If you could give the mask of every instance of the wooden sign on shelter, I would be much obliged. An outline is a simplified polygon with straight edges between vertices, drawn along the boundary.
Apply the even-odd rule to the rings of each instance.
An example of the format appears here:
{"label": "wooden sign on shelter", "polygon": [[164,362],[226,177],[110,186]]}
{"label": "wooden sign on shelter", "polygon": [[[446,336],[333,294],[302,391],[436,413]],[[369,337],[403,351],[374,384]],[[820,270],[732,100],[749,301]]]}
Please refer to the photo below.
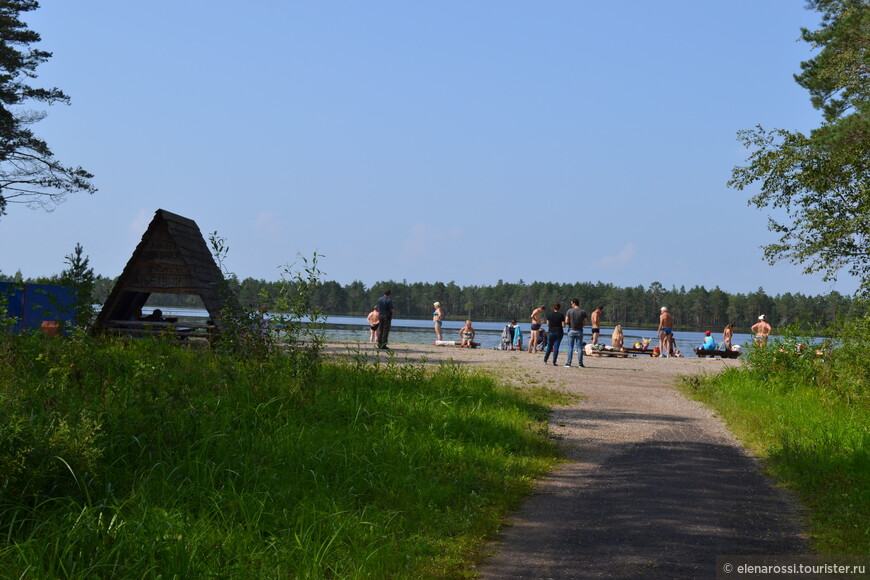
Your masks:
{"label": "wooden sign on shelter", "polygon": [[152,293],[198,295],[211,319],[209,330],[218,332],[222,315],[228,306],[235,310],[239,310],[238,302],[225,289],[224,278],[213,258],[197,225],[194,221],[159,208],[103,306],[94,323],[95,332],[121,328],[131,328],[129,321],[133,321]]}

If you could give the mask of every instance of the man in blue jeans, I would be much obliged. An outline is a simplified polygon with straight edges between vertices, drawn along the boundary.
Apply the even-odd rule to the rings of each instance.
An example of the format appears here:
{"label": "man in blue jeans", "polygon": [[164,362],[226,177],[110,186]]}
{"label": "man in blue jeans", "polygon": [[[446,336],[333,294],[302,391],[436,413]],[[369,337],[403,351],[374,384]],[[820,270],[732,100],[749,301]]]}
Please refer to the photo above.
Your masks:
{"label": "man in blue jeans", "polygon": [[567,363],[563,366],[570,368],[575,348],[578,351],[578,357],[579,367],[586,367],[583,363],[583,345],[582,341],[583,335],[583,327],[588,319],[587,313],[579,307],[579,300],[575,298],[571,302],[572,307],[567,311],[566,315],[568,330],[569,347]]}

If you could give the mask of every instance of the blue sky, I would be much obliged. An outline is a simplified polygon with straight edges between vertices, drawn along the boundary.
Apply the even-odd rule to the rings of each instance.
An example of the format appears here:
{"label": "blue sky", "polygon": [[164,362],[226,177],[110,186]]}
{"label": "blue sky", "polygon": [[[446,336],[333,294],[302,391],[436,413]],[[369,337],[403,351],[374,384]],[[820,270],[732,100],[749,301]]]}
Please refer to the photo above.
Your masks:
{"label": "blue sky", "polygon": [[74,195],[51,214],[14,205],[0,221],[0,271],[35,276],[59,272],[77,242],[82,244],[97,274],[119,275],[158,207],[194,219],[205,234],[217,231],[229,245],[227,267],[239,276],[277,280],[282,267],[317,251],[326,279],[371,284],[384,279],[481,285],[507,281],[602,281],[620,286],[715,287],[731,292],[853,293],[858,284],[844,274],[835,285],[801,273],[799,265],[767,265],[758,246],[774,241],[765,212],[746,206],[750,193],[727,189],[730,170],[747,159],[735,133],[757,125],[807,131],[821,120],[792,76],[813,52],[799,38],[800,26],[815,28],[819,19],[798,0],[661,1],[435,2],[162,1],[46,0],[25,19],[55,56],[39,69],[38,86],[58,86],[72,98],[72,106],[54,106],[36,129],[63,163],[82,166],[95,174],[96,195]]}

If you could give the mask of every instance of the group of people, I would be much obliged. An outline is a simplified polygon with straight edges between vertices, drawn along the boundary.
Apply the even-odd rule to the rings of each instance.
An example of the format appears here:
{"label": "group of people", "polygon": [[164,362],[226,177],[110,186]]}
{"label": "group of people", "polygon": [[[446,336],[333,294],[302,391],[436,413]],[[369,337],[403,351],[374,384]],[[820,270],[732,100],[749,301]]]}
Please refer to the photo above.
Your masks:
{"label": "group of people", "polygon": [[368,314],[367,318],[370,328],[370,342],[375,343],[377,348],[386,350],[388,347],[388,341],[392,320],[395,310],[391,296],[391,292],[388,288],[378,300],[372,311]]}
{"label": "group of people", "polygon": [[[531,312],[531,338],[529,344],[528,352],[534,354],[538,352],[539,345],[545,342],[544,353],[544,364],[548,363],[552,354],[552,362],[554,366],[558,365],[558,354],[567,329],[569,347],[565,367],[572,367],[574,351],[578,353],[578,367],[584,367],[583,358],[585,344],[583,341],[584,327],[591,319],[592,344],[597,344],[600,333],[600,318],[603,312],[603,306],[598,306],[590,315],[584,310],[580,308],[579,299],[571,299],[571,307],[563,314],[561,302],[554,303],[552,311],[546,314],[546,305],[541,305]],[[543,325],[546,319],[547,330],[543,331]],[[546,340],[540,340],[542,334],[546,334]]]}
{"label": "group of people", "polygon": [[[382,296],[378,299],[377,303],[366,318],[370,328],[370,343],[374,343],[378,349],[387,350],[390,331],[393,317],[396,311],[391,296],[391,290],[387,289]],[[434,304],[433,320],[437,341],[443,340],[443,334],[442,330],[444,314],[441,304],[437,300]],[[474,346],[473,340],[475,335],[475,331],[470,320],[466,320],[465,325],[459,332],[462,347],[470,348]]]}
{"label": "group of people", "polygon": [[[704,350],[708,351],[723,350],[729,351],[736,347],[733,343],[734,323],[728,323],[723,331],[723,341],[718,345],[712,337],[712,331],[706,330],[703,342],[698,346],[698,350]],[[749,329],[754,335],[754,341],[757,346],[765,346],[772,330],[771,326],[767,320],[766,315],[763,314],[758,317],[758,322]],[[667,328],[667,334],[662,326],[669,320],[672,324],[672,319],[666,309],[666,307],[662,307],[660,327],[660,345],[664,344],[661,340],[667,340],[669,345],[673,345],[673,336],[671,328]],[[665,350],[662,350],[662,356],[667,356]]]}
{"label": "group of people", "polygon": [[[543,304],[534,309],[530,316],[531,321],[528,353],[537,354],[540,348],[544,353],[544,363],[549,362],[552,354],[552,364],[556,366],[560,346],[567,330],[569,345],[566,367],[572,366],[574,352],[578,352],[578,366],[583,368],[584,326],[591,322],[591,345],[598,344],[603,306],[598,306],[589,314],[579,306],[579,299],[571,299],[571,307],[563,314],[561,302],[554,303],[551,312],[547,313]],[[395,312],[390,290],[386,289],[367,318],[370,328],[370,342],[375,343],[378,348],[386,350],[393,316]],[[673,333],[674,319],[666,306],[661,306],[658,329],[660,357],[681,356],[676,346]],[[523,334],[516,320],[512,320],[503,333],[502,348],[513,350],[523,350]],[[772,328],[763,313],[751,328],[757,345],[765,345]],[[435,301],[432,317],[437,342],[443,340],[444,311],[440,302]],[[475,331],[469,319],[459,331],[460,346],[470,348],[474,346]],[[624,336],[620,325],[616,325],[612,335],[612,348],[619,349],[623,347]],[[723,349],[731,350],[734,326],[730,322],[723,331]],[[714,351],[717,347],[710,331],[706,331],[704,343],[699,347]]]}

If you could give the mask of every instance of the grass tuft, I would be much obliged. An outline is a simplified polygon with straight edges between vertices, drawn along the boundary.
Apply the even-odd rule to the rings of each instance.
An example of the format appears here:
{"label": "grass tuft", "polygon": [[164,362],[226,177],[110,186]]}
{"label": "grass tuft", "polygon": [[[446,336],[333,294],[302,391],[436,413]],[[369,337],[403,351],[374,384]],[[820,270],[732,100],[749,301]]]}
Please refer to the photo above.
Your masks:
{"label": "grass tuft", "polygon": [[290,354],[247,358],[209,350],[186,349],[162,340],[98,341],[82,336],[63,341],[23,335],[0,338],[0,486],[0,576],[28,578],[228,577],[251,578],[462,578],[476,558],[480,539],[494,533],[505,515],[557,461],[556,449],[546,436],[546,393],[535,398],[449,364],[430,372],[426,365],[371,364],[361,361],[323,363],[313,357]]}
{"label": "grass tuft", "polygon": [[720,375],[687,380],[684,384],[686,391],[717,411],[740,438],[763,459],[776,480],[796,492],[810,513],[809,529],[814,549],[823,554],[850,555],[870,553],[870,410],[867,387],[860,380],[866,374],[867,362],[854,361],[846,347],[821,353],[802,351],[794,340],[787,338],[766,348],[752,349],[746,368],[728,370]]}

